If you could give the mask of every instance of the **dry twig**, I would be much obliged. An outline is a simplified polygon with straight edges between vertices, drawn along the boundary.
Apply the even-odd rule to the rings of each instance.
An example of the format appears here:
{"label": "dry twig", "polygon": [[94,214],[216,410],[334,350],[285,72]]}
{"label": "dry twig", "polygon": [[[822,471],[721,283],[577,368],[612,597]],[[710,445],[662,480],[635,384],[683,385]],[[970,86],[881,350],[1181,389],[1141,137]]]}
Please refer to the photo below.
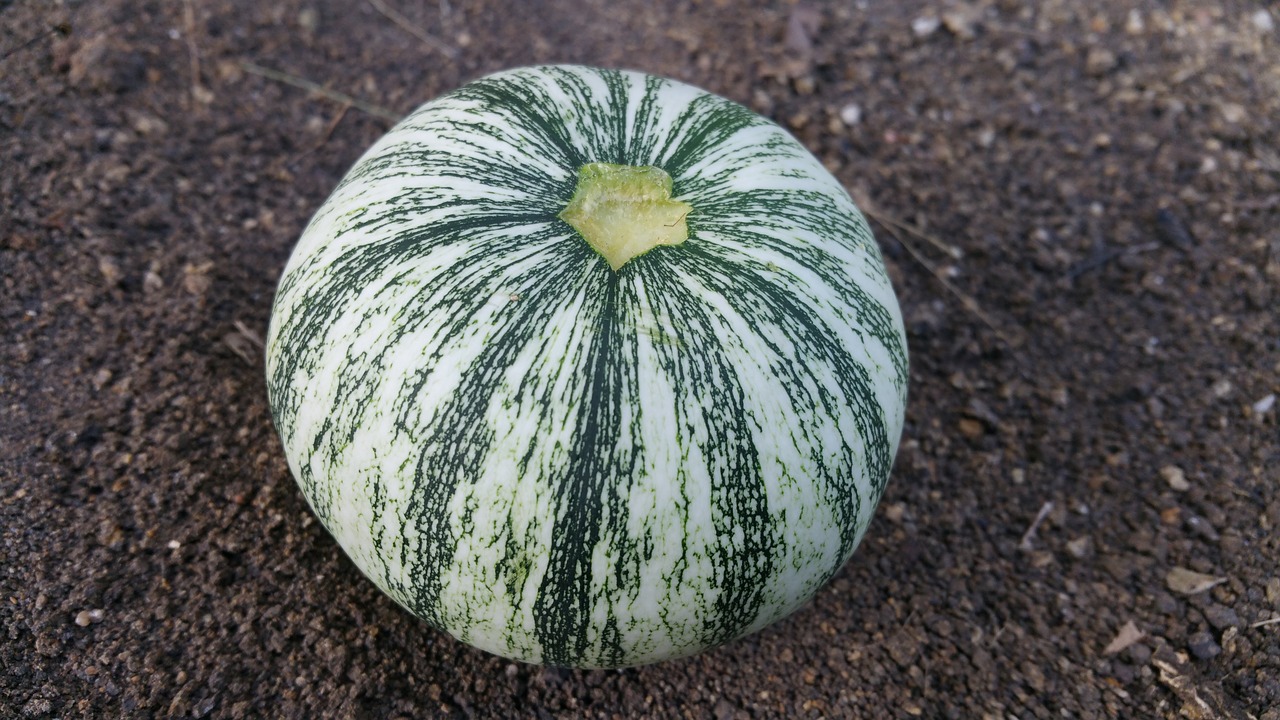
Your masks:
{"label": "dry twig", "polygon": [[199,51],[195,41],[195,14],[192,0],[185,0],[183,12],[184,31],[185,41],[188,49],[191,80],[191,91],[193,103],[197,105],[209,103],[212,99],[212,93],[201,85],[201,80]]}
{"label": "dry twig", "polygon": [[407,17],[381,0],[368,0],[369,4],[403,30],[414,36],[428,46],[452,59],[458,57],[458,50],[412,23]]}
{"label": "dry twig", "polygon": [[938,238],[916,227],[867,207],[861,207],[863,213],[882,225],[916,236],[928,242],[942,252],[955,259],[962,258],[963,252],[957,247],[944,242]]}
{"label": "dry twig", "polygon": [[394,122],[398,122],[402,117],[388,109],[324,87],[312,81],[287,73],[264,67],[248,61],[241,61],[240,66],[247,72],[311,92],[333,101],[348,105],[368,114]]}
{"label": "dry twig", "polygon": [[225,334],[222,340],[228,349],[242,359],[246,364],[253,366],[257,364],[265,347],[262,338],[253,330],[240,320],[234,320],[234,326],[237,331]]}
{"label": "dry twig", "polygon": [[[1000,327],[981,307],[974,298],[963,292],[946,278],[933,263],[928,260],[905,240],[895,224],[882,222],[882,226],[903,246],[912,257],[941,283],[943,287],[956,297],[964,307],[982,322],[1002,341],[1010,347],[1016,347],[1019,343],[1003,331]],[[880,222],[880,217],[872,216]]]}
{"label": "dry twig", "polygon": [[1158,679],[1176,695],[1183,703],[1178,714],[1193,720],[1211,720],[1218,717],[1213,708],[1199,693],[1193,681],[1181,667],[1168,659],[1157,656],[1152,658],[1152,663],[1159,671]]}
{"label": "dry twig", "polygon": [[326,128],[320,140],[317,144],[317,147],[324,145],[329,139],[338,125],[352,106],[350,103],[344,103]]}
{"label": "dry twig", "polygon": [[1033,522],[1023,536],[1019,545],[1022,550],[1029,550],[1033,548],[1032,541],[1034,540],[1037,530],[1054,507],[1053,501],[1046,501],[1042,506]]}
{"label": "dry twig", "polygon": [[0,61],[3,61],[23,50],[29,48],[50,35],[56,34],[65,37],[71,34],[71,25],[65,21],[57,24],[12,48],[0,54]]}

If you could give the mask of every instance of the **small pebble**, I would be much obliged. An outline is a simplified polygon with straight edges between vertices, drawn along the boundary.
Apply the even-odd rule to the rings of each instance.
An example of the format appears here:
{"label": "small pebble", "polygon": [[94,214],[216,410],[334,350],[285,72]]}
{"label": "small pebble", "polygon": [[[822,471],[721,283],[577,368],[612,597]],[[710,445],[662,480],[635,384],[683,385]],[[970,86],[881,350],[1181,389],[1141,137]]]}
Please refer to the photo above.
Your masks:
{"label": "small pebble", "polygon": [[1209,521],[1197,515],[1188,515],[1185,520],[1187,527],[1200,536],[1212,542],[1216,542],[1220,539],[1220,535]]}
{"label": "small pebble", "polygon": [[[1240,105],[1239,102],[1225,102],[1222,105],[1222,119],[1232,124],[1238,124],[1242,123],[1249,118],[1249,111],[1244,109],[1244,105]],[[1226,387],[1230,388],[1232,384],[1223,379],[1218,382],[1226,382]]]}
{"label": "small pebble", "polygon": [[91,610],[83,610],[77,613],[74,618],[75,624],[81,627],[84,627],[101,622],[104,617],[104,611],[100,609],[93,609]]}
{"label": "small pebble", "polygon": [[104,256],[98,259],[98,267],[105,283],[109,286],[113,286],[119,283],[122,278],[122,272],[117,262],[112,258]]}
{"label": "small pebble", "polygon": [[297,22],[300,28],[306,33],[310,34],[315,32],[318,26],[319,19],[317,11],[311,7],[305,7],[297,14]]}
{"label": "small pebble", "polygon": [[843,123],[848,126],[854,126],[860,124],[862,117],[862,111],[859,105],[853,103],[849,103],[840,110],[840,118]]}
{"label": "small pebble", "polygon": [[1086,73],[1094,77],[1099,77],[1109,72],[1115,68],[1117,64],[1117,59],[1114,53],[1105,48],[1094,47],[1090,49],[1086,57]]}
{"label": "small pebble", "polygon": [[1131,9],[1128,14],[1125,25],[1125,30],[1128,35],[1141,35],[1145,28],[1145,25],[1141,11],[1136,9]]}
{"label": "small pebble", "polygon": [[1211,391],[1215,398],[1223,398],[1231,394],[1233,387],[1232,383],[1228,380],[1224,378],[1218,380],[1211,386]]}
{"label": "small pebble", "polygon": [[977,18],[977,12],[971,8],[961,7],[943,13],[941,17],[942,24],[955,36],[963,40],[972,40],[976,35],[974,27]]}
{"label": "small pebble", "polygon": [[1162,613],[1168,615],[1172,615],[1178,613],[1181,607],[1180,603],[1176,598],[1169,594],[1161,591],[1153,594],[1153,599],[1156,609]]}
{"label": "small pebble", "polygon": [[1271,32],[1275,26],[1274,20],[1269,12],[1265,9],[1260,9],[1252,14],[1251,19],[1252,23],[1257,30],[1264,32]]}
{"label": "small pebble", "polygon": [[144,274],[143,285],[144,290],[148,293],[155,293],[164,288],[164,280],[158,273],[153,270],[149,270]]}
{"label": "small pebble", "polygon": [[1209,660],[1223,652],[1221,647],[1210,633],[1206,631],[1202,631],[1192,634],[1188,639],[1188,648],[1195,657],[1200,660]]}
{"label": "small pebble", "polygon": [[1130,660],[1135,664],[1143,667],[1149,663],[1152,653],[1150,647],[1143,643],[1135,643],[1127,648],[1127,653]]}
{"label": "small pebble", "polygon": [[1276,394],[1272,393],[1263,397],[1252,405],[1252,409],[1255,415],[1263,415],[1269,412],[1275,407],[1276,401]]}
{"label": "small pebble", "polygon": [[1231,627],[1236,627],[1240,625],[1240,618],[1234,609],[1217,603],[1214,603],[1203,609],[1206,620],[1216,629],[1221,631]]}
{"label": "small pebble", "polygon": [[95,390],[100,390],[113,378],[113,373],[110,369],[104,368],[100,368],[94,375],[91,382]]}
{"label": "small pebble", "polygon": [[1085,536],[1069,541],[1066,545],[1068,552],[1074,557],[1078,559],[1084,559],[1088,554],[1090,546],[1090,541],[1089,537]]}
{"label": "small pebble", "polygon": [[1185,472],[1177,466],[1171,465],[1163,467],[1160,471],[1160,475],[1166,482],[1170,488],[1178,492],[1184,492],[1190,489],[1190,485],[1185,476]]}
{"label": "small pebble", "polygon": [[940,18],[934,16],[921,16],[912,21],[911,26],[913,33],[918,37],[923,38],[931,35],[938,30],[941,24]]}

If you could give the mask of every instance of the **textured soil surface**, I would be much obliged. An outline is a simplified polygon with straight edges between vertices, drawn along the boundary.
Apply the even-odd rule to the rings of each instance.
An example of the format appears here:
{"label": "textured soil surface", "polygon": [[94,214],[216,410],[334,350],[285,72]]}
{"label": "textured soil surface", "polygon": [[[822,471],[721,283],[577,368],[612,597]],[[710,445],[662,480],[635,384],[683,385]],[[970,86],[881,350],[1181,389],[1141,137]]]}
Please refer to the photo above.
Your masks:
{"label": "textured soil surface", "polygon": [[[1280,11],[1262,2],[1015,0],[804,3],[708,1],[218,0],[0,0],[0,631],[0,717],[615,717],[1280,718],[1280,319]],[[828,165],[872,216],[906,315],[913,362],[909,416],[892,483],[861,549],[808,607],[766,631],[692,659],[623,671],[574,672],[519,665],[466,648],[403,612],[362,577],[310,514],[287,469],[266,405],[260,346],[277,277],[305,222],[361,152],[415,105],[489,71],[552,60],[631,67],[685,80],[742,102],[788,127]]]}

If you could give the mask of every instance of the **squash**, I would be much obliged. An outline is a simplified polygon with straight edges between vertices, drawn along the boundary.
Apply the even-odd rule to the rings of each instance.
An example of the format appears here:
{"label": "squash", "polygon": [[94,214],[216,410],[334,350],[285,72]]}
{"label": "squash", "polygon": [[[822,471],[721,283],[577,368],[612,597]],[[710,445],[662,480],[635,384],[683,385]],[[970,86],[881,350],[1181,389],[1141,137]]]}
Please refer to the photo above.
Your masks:
{"label": "squash", "polygon": [[738,104],[678,82],[633,72],[566,66],[520,68],[485,77],[424,105],[389,131],[357,162],[306,227],[283,273],[274,304],[266,350],[268,398],[291,470],[316,515],[362,572],[401,606],[466,643],[515,660],[575,667],[623,667],[691,654],[758,630],[797,609],[837,572],[858,545],[890,474],[903,423],[909,365],[901,315],[873,235],[840,183],[786,131]]}

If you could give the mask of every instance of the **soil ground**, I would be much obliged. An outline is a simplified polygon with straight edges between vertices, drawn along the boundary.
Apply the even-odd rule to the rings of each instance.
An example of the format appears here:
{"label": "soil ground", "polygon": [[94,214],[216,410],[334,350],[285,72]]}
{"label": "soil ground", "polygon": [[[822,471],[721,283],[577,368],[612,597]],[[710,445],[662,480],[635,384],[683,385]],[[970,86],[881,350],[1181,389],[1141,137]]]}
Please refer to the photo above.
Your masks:
{"label": "soil ground", "polygon": [[[1280,10],[1261,2],[1013,0],[818,3],[701,1],[227,0],[0,1],[0,580],[0,717],[613,717],[1280,718],[1280,596],[1280,322]],[[871,212],[907,317],[913,366],[909,418],[891,485],[863,547],[807,608],[764,632],[688,660],[622,671],[573,672],[519,665],[466,648],[401,611],[360,575],[311,516],[288,471],[266,407],[260,348],[277,277],[306,220],[361,152],[415,105],[489,71],[551,61],[632,67],[688,81],[747,104],[793,130]],[[371,104],[362,109],[261,73],[275,69]]]}

